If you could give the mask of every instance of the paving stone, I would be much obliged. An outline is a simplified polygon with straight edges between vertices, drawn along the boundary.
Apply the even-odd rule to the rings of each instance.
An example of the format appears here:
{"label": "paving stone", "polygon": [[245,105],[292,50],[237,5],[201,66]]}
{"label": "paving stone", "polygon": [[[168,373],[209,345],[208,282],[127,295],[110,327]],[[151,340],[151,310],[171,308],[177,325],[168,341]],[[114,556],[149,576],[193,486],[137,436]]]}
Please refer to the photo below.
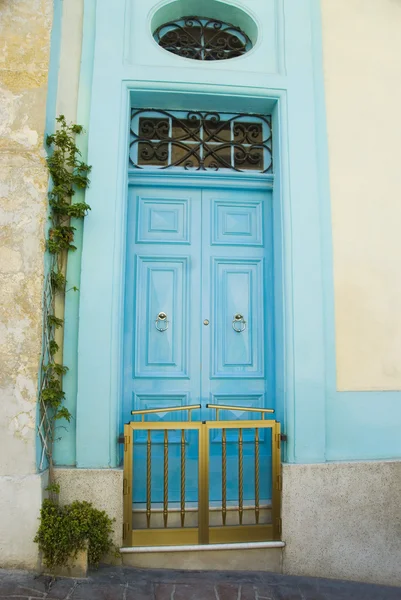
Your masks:
{"label": "paving stone", "polygon": [[255,598],[255,600],[276,600],[277,596],[275,592],[276,587],[273,587],[269,585],[265,585],[262,587],[258,586],[254,586]]}
{"label": "paving stone", "polygon": [[46,576],[37,576],[24,572],[0,570],[0,600],[168,600],[401,600],[401,588],[396,588],[341,581],[285,576],[270,573],[210,572],[196,572],[134,569],[115,567],[103,567],[96,571],[92,571],[86,580],[53,578]]}
{"label": "paving stone", "polygon": [[19,571],[5,571],[0,570],[0,598],[3,598],[9,595],[12,596],[16,596],[42,598],[46,596],[50,582],[52,577],[38,576]]}
{"label": "paving stone", "polygon": [[168,583],[164,584],[155,584],[154,587],[154,594],[155,600],[163,600],[167,599],[170,600],[171,596],[175,597],[174,596],[175,590],[175,584],[173,583]]}
{"label": "paving stone", "polygon": [[[284,585],[275,588],[273,599],[276,600],[305,600],[304,595],[297,589],[292,587],[290,588]],[[261,597],[259,595],[259,600]]]}
{"label": "paving stone", "polygon": [[68,597],[68,598],[72,598],[73,592],[76,587],[77,583],[75,580],[67,579],[58,579],[49,577],[47,588],[46,600],[63,600]]}
{"label": "paving stone", "polygon": [[218,600],[255,600],[255,587],[249,583],[241,584],[243,583],[238,584],[218,584],[215,586],[216,598]]}
{"label": "paving stone", "polygon": [[[240,598],[241,588],[238,584],[219,584],[215,586],[215,595],[217,600],[236,600]],[[254,600],[254,592],[253,594],[250,600]]]}
{"label": "paving stone", "polygon": [[2,599],[7,596],[15,596],[37,598],[43,599],[46,598],[46,592],[29,586],[21,585],[11,582],[0,582],[0,598]]}
{"label": "paving stone", "polygon": [[124,592],[124,587],[119,583],[115,584],[111,583],[93,583],[92,581],[84,582],[80,581],[76,587],[71,598],[74,600],[123,600]]}
{"label": "paving stone", "polygon": [[135,585],[126,583],[123,590],[123,600],[154,600],[155,596],[154,591],[154,584],[151,582],[139,582]]}
{"label": "paving stone", "polygon": [[214,586],[208,585],[206,581],[203,585],[177,583],[161,584],[156,584],[154,588],[155,600],[218,600],[215,594]]}

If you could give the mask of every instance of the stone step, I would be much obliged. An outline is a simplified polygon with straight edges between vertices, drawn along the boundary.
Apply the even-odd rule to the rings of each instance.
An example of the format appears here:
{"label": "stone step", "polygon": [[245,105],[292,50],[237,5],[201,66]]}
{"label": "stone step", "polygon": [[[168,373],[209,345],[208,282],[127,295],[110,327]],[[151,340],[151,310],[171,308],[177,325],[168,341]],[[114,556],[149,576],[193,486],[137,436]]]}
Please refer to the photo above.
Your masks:
{"label": "stone step", "polygon": [[140,568],[198,570],[265,571],[269,572],[282,573],[282,554],[285,542],[267,542],[199,545],[187,546],[130,547],[121,549],[122,565]]}

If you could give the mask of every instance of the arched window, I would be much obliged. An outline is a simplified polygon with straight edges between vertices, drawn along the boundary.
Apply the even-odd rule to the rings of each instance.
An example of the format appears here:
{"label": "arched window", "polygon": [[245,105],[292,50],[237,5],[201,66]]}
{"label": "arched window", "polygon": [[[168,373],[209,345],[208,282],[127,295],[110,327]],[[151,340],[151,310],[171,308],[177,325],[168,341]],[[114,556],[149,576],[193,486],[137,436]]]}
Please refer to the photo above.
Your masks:
{"label": "arched window", "polygon": [[196,60],[224,60],[233,58],[243,55],[252,48],[252,43],[247,34],[235,25],[215,19],[193,16],[186,16],[163,24],[154,31],[154,40],[164,49],[179,56]]}

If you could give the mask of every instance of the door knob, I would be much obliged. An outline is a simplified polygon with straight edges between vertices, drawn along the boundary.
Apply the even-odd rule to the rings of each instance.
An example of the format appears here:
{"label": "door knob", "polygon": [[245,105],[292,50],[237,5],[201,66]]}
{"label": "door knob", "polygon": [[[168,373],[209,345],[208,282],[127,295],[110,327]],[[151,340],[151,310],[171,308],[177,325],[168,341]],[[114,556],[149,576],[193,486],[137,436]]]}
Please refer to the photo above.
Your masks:
{"label": "door knob", "polygon": [[169,321],[167,319],[167,314],[164,312],[159,312],[155,321],[155,326],[158,331],[163,332],[167,330],[169,325]]}
{"label": "door knob", "polygon": [[240,333],[244,331],[246,327],[246,322],[242,314],[238,313],[234,315],[232,323],[232,326],[235,332]]}

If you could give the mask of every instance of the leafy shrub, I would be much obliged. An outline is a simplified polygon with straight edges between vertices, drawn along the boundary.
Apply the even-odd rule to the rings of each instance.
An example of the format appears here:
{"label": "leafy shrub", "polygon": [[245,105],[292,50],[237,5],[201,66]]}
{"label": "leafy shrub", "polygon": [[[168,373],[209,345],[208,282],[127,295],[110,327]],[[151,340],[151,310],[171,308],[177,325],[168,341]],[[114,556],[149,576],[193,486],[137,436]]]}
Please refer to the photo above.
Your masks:
{"label": "leafy shrub", "polygon": [[66,564],[71,556],[76,557],[78,552],[84,549],[88,542],[88,560],[90,564],[98,565],[102,557],[113,549],[113,544],[111,538],[113,520],[103,511],[94,508],[91,503],[84,501],[76,501],[62,507],[52,500],[45,499],[42,505],[40,517],[40,525],[34,541],[39,544],[39,548],[43,555],[43,561],[49,569]]}

